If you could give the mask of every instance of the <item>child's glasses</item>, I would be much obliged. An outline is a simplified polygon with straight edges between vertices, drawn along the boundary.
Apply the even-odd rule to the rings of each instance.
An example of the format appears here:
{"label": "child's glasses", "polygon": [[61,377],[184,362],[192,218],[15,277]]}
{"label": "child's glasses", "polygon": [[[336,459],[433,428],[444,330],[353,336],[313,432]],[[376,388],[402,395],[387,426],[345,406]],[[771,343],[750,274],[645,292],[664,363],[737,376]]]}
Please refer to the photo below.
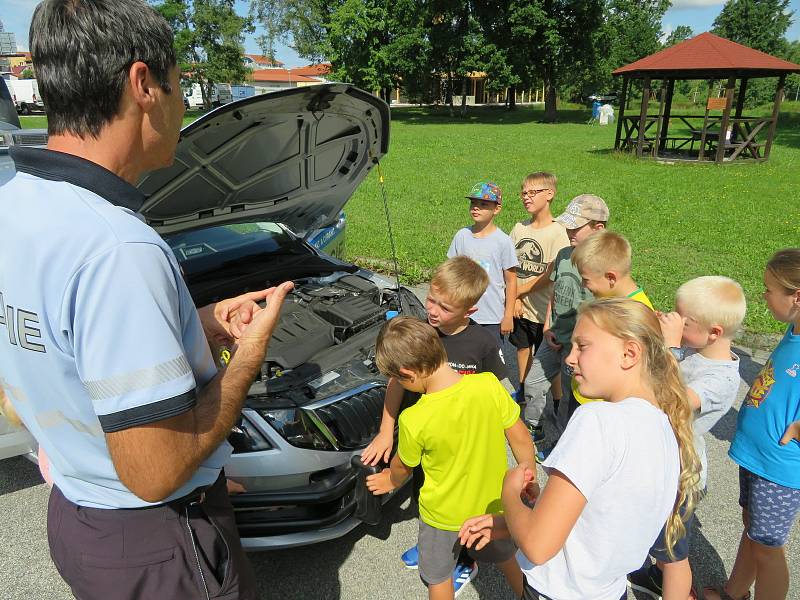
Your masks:
{"label": "child's glasses", "polygon": [[533,197],[537,195],[537,194],[541,192],[548,191],[549,188],[545,188],[543,189],[538,189],[523,191],[520,193],[521,197]]}

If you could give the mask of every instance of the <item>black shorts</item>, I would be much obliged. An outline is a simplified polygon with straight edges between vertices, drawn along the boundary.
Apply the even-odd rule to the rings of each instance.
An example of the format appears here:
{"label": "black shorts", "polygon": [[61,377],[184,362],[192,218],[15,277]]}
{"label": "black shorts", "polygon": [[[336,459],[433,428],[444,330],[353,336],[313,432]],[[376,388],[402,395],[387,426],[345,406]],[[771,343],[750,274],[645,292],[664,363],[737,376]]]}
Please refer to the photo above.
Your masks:
{"label": "black shorts", "polygon": [[509,340],[513,346],[519,349],[526,348],[533,348],[534,353],[543,340],[543,324],[531,321],[527,319],[515,317],[513,331],[509,336]]}
{"label": "black shorts", "polygon": [[143,598],[168,598],[172,600],[195,600],[208,597],[219,600],[255,600],[258,596],[253,570],[242,548],[226,486],[225,476],[221,474],[217,481],[204,491],[161,505],[136,509],[103,509],[80,507],[67,500],[56,486],[52,488],[48,508],[48,539],[52,559],[61,576],[71,588],[74,596],[83,600],[137,600]]}
{"label": "black shorts", "polygon": [[[651,548],[649,554],[655,559],[667,563],[678,562],[688,558],[689,554],[689,540],[693,530],[696,526],[696,519],[694,511],[690,518],[684,522],[685,530],[685,535],[675,541],[673,549],[673,557],[670,557],[666,547],[666,541],[665,537],[666,529],[666,524],[662,529],[656,541]],[[680,506],[680,516],[685,517],[685,506]],[[703,490],[698,499],[698,501],[705,496],[706,491]]]}

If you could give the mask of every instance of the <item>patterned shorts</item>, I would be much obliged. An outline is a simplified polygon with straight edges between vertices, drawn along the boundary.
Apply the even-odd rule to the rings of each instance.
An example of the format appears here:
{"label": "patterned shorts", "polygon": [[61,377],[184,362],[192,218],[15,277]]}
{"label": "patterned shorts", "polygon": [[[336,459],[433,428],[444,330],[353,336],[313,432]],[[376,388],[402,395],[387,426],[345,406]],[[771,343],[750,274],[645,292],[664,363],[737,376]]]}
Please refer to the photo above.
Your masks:
{"label": "patterned shorts", "polygon": [[750,523],[746,533],[750,539],[765,546],[778,547],[785,545],[795,518],[800,510],[800,489],[786,487],[767,480],[740,466],[739,471],[740,494],[739,505],[749,513]]}

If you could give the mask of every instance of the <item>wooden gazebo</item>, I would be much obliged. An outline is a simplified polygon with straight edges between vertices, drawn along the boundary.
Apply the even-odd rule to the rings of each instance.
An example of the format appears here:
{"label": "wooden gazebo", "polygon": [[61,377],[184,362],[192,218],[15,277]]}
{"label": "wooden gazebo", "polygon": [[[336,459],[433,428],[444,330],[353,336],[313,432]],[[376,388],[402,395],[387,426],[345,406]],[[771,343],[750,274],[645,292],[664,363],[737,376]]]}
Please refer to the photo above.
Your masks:
{"label": "wooden gazebo", "polygon": [[[709,33],[702,34],[613,71],[613,75],[623,77],[623,82],[614,149],[632,152],[638,156],[666,160],[714,161],[718,163],[746,160],[764,161],[768,159],[775,133],[786,75],[800,72],[800,66]],[[712,97],[711,86],[703,115],[673,114],[671,109],[676,80],[726,80],[725,93],[721,98]],[[751,78],[779,77],[771,117],[750,117],[742,115],[747,84]],[[626,96],[630,89],[630,79],[643,79],[643,92],[639,115],[631,116],[625,114]],[[655,115],[648,112],[651,96],[658,97],[658,111]],[[670,136],[670,121],[682,130]],[[741,81],[735,105],[734,100],[737,80]],[[654,83],[659,80],[661,84],[656,93]]]}

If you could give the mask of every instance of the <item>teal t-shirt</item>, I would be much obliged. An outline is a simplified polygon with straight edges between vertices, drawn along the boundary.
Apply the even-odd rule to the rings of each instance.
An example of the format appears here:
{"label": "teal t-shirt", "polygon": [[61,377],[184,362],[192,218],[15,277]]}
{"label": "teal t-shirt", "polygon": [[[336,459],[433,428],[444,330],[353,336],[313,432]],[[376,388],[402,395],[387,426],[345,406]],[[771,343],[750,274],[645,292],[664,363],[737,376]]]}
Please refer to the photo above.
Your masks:
{"label": "teal t-shirt", "polygon": [[581,276],[571,259],[574,247],[570,246],[560,250],[553,262],[553,270],[550,278],[554,283],[554,297],[551,310],[551,330],[555,335],[557,343],[564,345],[562,353],[569,350],[571,336],[576,323],[578,307],[584,302],[594,297],[583,285]]}
{"label": "teal t-shirt", "polygon": [[753,383],[739,411],[736,432],[728,455],[738,464],[750,471],[770,481],[786,487],[800,489],[800,442],[793,440],[783,447],[779,442],[788,425],[800,419],[800,335],[793,334],[791,325]]}

